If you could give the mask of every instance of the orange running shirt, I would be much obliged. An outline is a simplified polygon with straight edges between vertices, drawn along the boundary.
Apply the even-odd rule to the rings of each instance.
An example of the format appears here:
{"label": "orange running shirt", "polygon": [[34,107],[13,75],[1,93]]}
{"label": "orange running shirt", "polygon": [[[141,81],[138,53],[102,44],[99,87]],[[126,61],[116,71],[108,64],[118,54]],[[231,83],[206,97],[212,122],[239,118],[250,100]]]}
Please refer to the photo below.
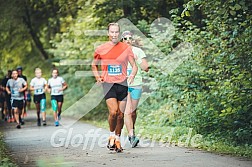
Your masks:
{"label": "orange running shirt", "polygon": [[96,60],[100,60],[101,64],[101,68],[102,72],[101,76],[104,80],[104,82],[111,83],[119,83],[125,81],[127,76],[127,67],[129,60],[129,56],[134,57],[131,47],[124,43],[120,42],[115,45],[111,42],[107,42],[97,47],[94,54],[94,59]]}

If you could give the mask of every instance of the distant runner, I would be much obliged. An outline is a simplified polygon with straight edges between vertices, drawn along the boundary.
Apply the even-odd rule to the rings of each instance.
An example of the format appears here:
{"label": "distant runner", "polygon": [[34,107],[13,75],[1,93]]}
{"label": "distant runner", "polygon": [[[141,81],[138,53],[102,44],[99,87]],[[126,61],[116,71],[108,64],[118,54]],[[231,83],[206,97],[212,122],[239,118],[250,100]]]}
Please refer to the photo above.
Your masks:
{"label": "distant runner", "polygon": [[14,111],[15,121],[16,119],[17,124],[16,128],[20,129],[21,128],[20,124],[21,122],[22,124],[21,119],[22,110],[24,106],[24,94],[23,92],[27,89],[27,85],[26,81],[22,78],[20,78],[19,79],[17,70],[13,70],[12,73],[12,79],[9,79],[6,86],[6,90],[8,94],[11,94],[11,100],[12,108]]}
{"label": "distant runner", "polygon": [[8,122],[15,122],[14,115],[14,114],[12,110],[11,103],[11,95],[8,94],[6,90],[6,86],[9,79],[11,79],[12,71],[10,70],[8,70],[7,74],[3,79],[1,85],[4,92],[4,98],[5,96],[4,105],[4,111],[5,109],[4,113],[6,113],[6,117],[4,118],[6,118]]}
{"label": "distant runner", "polygon": [[40,112],[42,113],[42,118],[43,126],[47,125],[46,124],[46,97],[45,92],[47,89],[47,81],[43,78],[42,77],[42,71],[40,68],[36,68],[35,71],[35,75],[36,77],[31,80],[30,85],[30,90],[33,91],[34,91],[34,102],[36,106],[37,112],[37,125],[40,126],[41,126]]}
{"label": "distant runner", "polygon": [[[27,116],[26,107],[27,102],[26,101],[27,97],[26,99],[26,92],[22,92],[24,93],[25,100],[24,98],[24,106],[22,110],[21,119],[22,117],[22,123],[24,123],[24,117]],[[22,66],[18,66],[17,69],[19,79],[20,78],[23,78],[27,83],[27,78],[24,74],[23,76],[23,70]]]}
{"label": "distant runner", "polygon": [[64,79],[62,77],[58,76],[59,74],[58,69],[53,69],[52,74],[52,79],[51,77],[48,81],[48,90],[51,95],[51,102],[52,108],[54,112],[55,126],[59,126],[59,121],[61,117],[61,111],[63,103],[64,98],[63,96],[63,92],[68,86]]}

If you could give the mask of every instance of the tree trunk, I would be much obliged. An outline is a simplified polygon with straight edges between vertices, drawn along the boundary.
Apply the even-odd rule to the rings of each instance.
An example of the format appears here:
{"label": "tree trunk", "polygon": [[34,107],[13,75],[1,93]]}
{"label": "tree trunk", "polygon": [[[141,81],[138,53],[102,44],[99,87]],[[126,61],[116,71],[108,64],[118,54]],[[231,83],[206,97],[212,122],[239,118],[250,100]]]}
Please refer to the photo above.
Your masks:
{"label": "tree trunk", "polygon": [[131,3],[133,2],[126,0],[128,1],[122,0],[122,5],[124,17],[127,17],[131,15],[132,14],[132,10]]}
{"label": "tree trunk", "polygon": [[43,49],[43,45],[42,43],[39,39],[39,38],[34,30],[32,26],[31,20],[28,7],[27,8],[27,3],[25,6],[25,11],[24,22],[28,28],[29,30],[29,32],[37,48],[40,52],[42,56],[42,58],[46,59],[45,60],[49,58],[49,57],[44,48]]}

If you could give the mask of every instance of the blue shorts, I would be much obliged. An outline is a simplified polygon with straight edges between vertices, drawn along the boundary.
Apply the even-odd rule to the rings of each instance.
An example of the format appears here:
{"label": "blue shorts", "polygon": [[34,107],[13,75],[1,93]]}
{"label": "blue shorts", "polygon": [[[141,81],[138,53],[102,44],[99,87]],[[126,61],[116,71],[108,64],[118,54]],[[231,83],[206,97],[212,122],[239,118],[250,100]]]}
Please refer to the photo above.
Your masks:
{"label": "blue shorts", "polygon": [[129,86],[128,91],[130,94],[131,98],[135,100],[139,100],[141,96],[142,92],[142,88],[138,88],[130,87]]}

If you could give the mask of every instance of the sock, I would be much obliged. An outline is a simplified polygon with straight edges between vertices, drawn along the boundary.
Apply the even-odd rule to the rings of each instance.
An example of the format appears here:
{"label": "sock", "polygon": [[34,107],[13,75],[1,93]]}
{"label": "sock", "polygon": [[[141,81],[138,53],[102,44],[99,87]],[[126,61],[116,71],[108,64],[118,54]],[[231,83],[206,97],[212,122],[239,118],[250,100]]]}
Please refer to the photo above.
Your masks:
{"label": "sock", "polygon": [[120,141],[120,136],[119,135],[115,135],[115,137],[116,141]]}
{"label": "sock", "polygon": [[115,131],[111,132],[110,131],[110,136],[115,136]]}

